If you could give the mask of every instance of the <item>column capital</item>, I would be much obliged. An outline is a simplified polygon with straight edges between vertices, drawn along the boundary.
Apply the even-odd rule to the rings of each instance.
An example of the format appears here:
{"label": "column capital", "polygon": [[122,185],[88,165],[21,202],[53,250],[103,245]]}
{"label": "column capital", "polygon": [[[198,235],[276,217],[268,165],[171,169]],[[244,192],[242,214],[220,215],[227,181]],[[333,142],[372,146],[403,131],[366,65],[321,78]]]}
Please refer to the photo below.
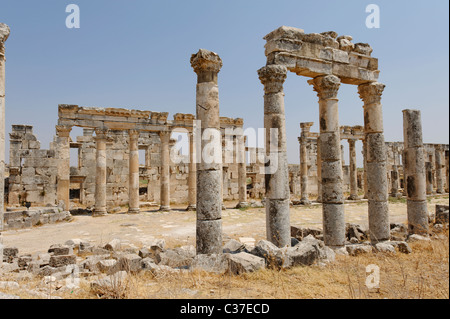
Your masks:
{"label": "column capital", "polygon": [[283,84],[287,77],[287,67],[280,65],[267,65],[258,70],[258,75],[261,82],[264,86],[265,94],[274,93],[278,93],[283,91]]}
{"label": "column capital", "polygon": [[106,140],[107,135],[108,131],[107,129],[101,128],[95,128],[95,132],[96,134],[95,138],[96,140],[99,139]]}
{"label": "column capital", "polygon": [[71,126],[61,125],[57,125],[55,126],[56,130],[56,133],[58,137],[69,137],[71,132],[72,128]]}
{"label": "column capital", "polygon": [[161,140],[161,142],[170,143],[170,139],[171,133],[170,131],[159,131],[159,136]]}
{"label": "column capital", "polygon": [[139,135],[140,132],[137,130],[129,130],[128,132],[130,139],[138,139]]}
{"label": "column capital", "polygon": [[338,91],[341,83],[340,79],[336,76],[332,75],[325,75],[323,76],[319,76],[313,79],[306,81],[311,85],[312,85],[314,89],[317,93],[317,96],[321,99],[333,99],[337,98]]}
{"label": "column capital", "polygon": [[302,130],[302,132],[310,132],[310,128],[314,125],[314,122],[302,122],[304,123],[300,123],[300,127]]}
{"label": "column capital", "polygon": [[372,82],[370,83],[362,84],[358,86],[358,92],[361,98],[365,104],[369,104],[378,103],[381,101],[381,96],[384,90],[385,86],[384,84],[377,82]]}
{"label": "column capital", "polygon": [[4,44],[8,38],[10,33],[10,30],[9,26],[3,23],[0,23],[0,59],[3,59],[4,57],[5,52],[4,48]]}
{"label": "column capital", "polygon": [[196,54],[192,54],[190,61],[191,65],[194,70],[194,72],[198,74],[204,72],[209,72],[218,73],[223,65],[222,60],[217,53],[204,49],[200,49]]}

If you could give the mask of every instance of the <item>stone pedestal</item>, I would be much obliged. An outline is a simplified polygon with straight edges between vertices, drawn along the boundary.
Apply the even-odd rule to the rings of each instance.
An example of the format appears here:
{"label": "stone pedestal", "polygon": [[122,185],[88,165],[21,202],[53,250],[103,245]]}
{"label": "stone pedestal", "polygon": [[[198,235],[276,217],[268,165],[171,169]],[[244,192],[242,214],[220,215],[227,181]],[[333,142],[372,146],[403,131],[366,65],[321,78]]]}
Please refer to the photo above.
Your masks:
{"label": "stone pedestal", "polygon": [[343,180],[342,163],[340,141],[340,130],[338,112],[338,101],[337,96],[340,85],[340,78],[331,75],[320,76],[308,81],[309,84],[313,86],[319,98],[320,134],[318,146],[321,153],[321,173],[322,187],[323,219],[324,241],[326,245],[335,248],[343,247],[345,244],[345,228],[344,209]]}
{"label": "stone pedestal", "polygon": [[358,200],[359,198],[358,193],[357,174],[356,153],[355,144],[356,140],[352,139],[348,139],[349,147],[349,157],[350,179],[350,195],[348,199],[351,200]]}
{"label": "stone pedestal", "polygon": [[70,137],[71,127],[56,125],[56,151],[58,162],[57,187],[57,195],[58,205],[61,200],[64,203],[63,208],[66,211],[70,210]]}
{"label": "stone pedestal", "polygon": [[197,170],[196,157],[195,136],[193,132],[189,132],[189,147],[190,157],[188,179],[188,207],[185,209],[188,211],[196,211],[196,184]]}
{"label": "stone pedestal", "polygon": [[135,130],[129,130],[129,148],[130,152],[129,159],[129,206],[128,213],[135,214],[140,212],[139,189],[139,155],[138,144],[139,132]]}
{"label": "stone pedestal", "polygon": [[171,133],[167,131],[160,131],[159,134],[161,142],[161,163],[160,186],[160,211],[170,211],[170,153],[169,146]]}
{"label": "stone pedestal", "polygon": [[366,148],[367,193],[368,196],[369,232],[370,239],[373,244],[383,241],[390,240],[390,229],[388,199],[388,189],[386,159],[387,157],[384,136],[381,96],[386,85],[377,82],[359,85],[358,90],[360,96],[364,103],[364,125]]}
{"label": "stone pedestal", "polygon": [[222,61],[216,53],[207,50],[201,49],[197,53],[192,55],[190,62],[197,76],[196,99],[196,118],[201,124],[201,136],[197,137],[196,141],[199,145],[199,155],[201,157],[197,166],[197,211],[196,246],[197,254],[217,254],[222,253],[222,140],[220,128],[218,74],[222,66]]}
{"label": "stone pedestal", "polygon": [[106,184],[107,180],[106,171],[106,138],[107,130],[103,129],[95,129],[96,134],[95,138],[96,144],[96,163],[95,196],[95,205],[93,213],[93,216],[101,216],[107,214],[106,203]]}
{"label": "stone pedestal", "polygon": [[426,196],[425,152],[423,146],[421,116],[420,111],[416,110],[403,110],[404,147],[405,157],[405,165],[404,170],[407,183],[407,209],[409,234],[415,234],[428,235],[428,216]]}

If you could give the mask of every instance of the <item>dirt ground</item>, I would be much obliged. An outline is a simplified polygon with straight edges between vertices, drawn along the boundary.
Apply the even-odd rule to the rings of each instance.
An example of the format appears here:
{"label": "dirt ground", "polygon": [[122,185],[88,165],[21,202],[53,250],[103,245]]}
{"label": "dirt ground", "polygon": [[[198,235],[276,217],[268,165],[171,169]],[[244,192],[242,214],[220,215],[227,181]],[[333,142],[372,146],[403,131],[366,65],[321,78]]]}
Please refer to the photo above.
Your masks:
{"label": "dirt ground", "polygon": [[[189,212],[183,211],[184,206],[176,207],[170,212],[158,212],[156,208],[144,209],[137,215],[130,215],[123,212],[96,218],[89,216],[74,216],[74,221],[54,224],[48,224],[30,229],[5,231],[3,235],[5,247],[18,247],[20,254],[29,254],[39,252],[46,252],[50,245],[59,243],[63,244],[70,239],[78,238],[96,244],[104,244],[115,238],[119,238],[125,243],[132,244],[139,248],[152,242],[156,239],[165,239],[168,248],[186,245],[195,245],[195,225],[196,217],[195,212]],[[254,208],[245,210],[231,209],[236,203],[229,202],[225,205],[231,208],[223,211],[223,232],[224,240],[231,238],[239,240],[250,244],[261,239],[265,239],[265,208]],[[291,225],[298,226],[313,226],[322,228],[322,220],[321,205],[312,205],[307,207],[299,206],[291,207]],[[356,223],[366,228],[368,223],[367,214],[368,207],[366,200],[358,203],[350,203],[345,205],[346,222]],[[405,202],[390,202],[390,222],[407,222],[406,207]],[[448,197],[430,198],[428,205],[429,210],[434,212],[436,204],[449,204]]]}

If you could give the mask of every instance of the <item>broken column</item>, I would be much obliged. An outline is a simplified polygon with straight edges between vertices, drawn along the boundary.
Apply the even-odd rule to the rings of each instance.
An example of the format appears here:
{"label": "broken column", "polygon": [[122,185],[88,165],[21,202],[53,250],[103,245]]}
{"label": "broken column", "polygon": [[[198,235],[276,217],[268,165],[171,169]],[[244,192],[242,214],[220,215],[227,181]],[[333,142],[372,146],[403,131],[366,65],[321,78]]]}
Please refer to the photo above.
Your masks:
{"label": "broken column", "polygon": [[350,181],[350,195],[348,199],[351,200],[358,200],[359,198],[358,193],[357,174],[356,153],[355,142],[356,144],[356,139],[348,139],[349,147],[349,155]]}
{"label": "broken column", "polygon": [[190,162],[189,162],[188,185],[188,204],[187,211],[196,211],[196,174],[197,176],[196,167],[197,167],[195,150],[196,151],[195,143],[195,139],[194,132],[189,132],[189,156]]}
{"label": "broken column", "polygon": [[345,245],[345,230],[344,207],[343,184],[343,176],[340,143],[340,130],[338,112],[338,101],[337,96],[340,85],[340,79],[332,74],[325,76],[319,76],[307,82],[313,86],[319,98],[320,135],[319,139],[318,148],[320,147],[321,157],[322,204],[324,239],[325,245],[336,248],[341,247]]}
{"label": "broken column", "polygon": [[161,142],[161,162],[160,185],[160,211],[170,211],[170,153],[169,146],[171,133],[167,131],[160,131],[159,134]]}
{"label": "broken column", "polygon": [[245,139],[244,135],[240,135],[236,137],[236,156],[238,167],[238,178],[239,198],[239,202],[236,207],[241,208],[248,207],[247,196],[247,179],[246,170],[245,143]]}
{"label": "broken column", "polygon": [[[0,23],[0,258],[3,258],[3,240],[2,236],[4,215],[4,183],[5,161],[5,60],[6,62],[5,53],[5,49],[4,44],[9,36],[10,32],[10,28],[6,24]],[[0,269],[2,264],[3,260],[0,260]]]}
{"label": "broken column", "polygon": [[58,162],[57,187],[57,194],[58,206],[62,200],[63,205],[63,209],[66,211],[70,210],[70,138],[71,126],[66,126],[56,125],[56,133],[57,135],[55,140],[56,144],[56,150]]}
{"label": "broken column", "polygon": [[312,122],[305,123],[300,123],[301,131],[302,129],[300,140],[300,165],[301,187],[301,198],[300,202],[304,205],[309,205],[310,203],[308,196],[309,196],[308,189],[308,152],[307,148],[308,142],[308,136],[311,128],[314,123]]}
{"label": "broken column", "polygon": [[196,246],[197,254],[205,254],[222,253],[222,138],[220,128],[219,105],[218,74],[222,66],[222,61],[218,54],[201,48],[197,53],[192,55],[190,62],[197,76],[196,97],[196,118],[201,124],[201,134],[197,137],[196,141],[199,151],[200,160],[197,166],[197,214],[196,237]]}
{"label": "broken column", "polygon": [[129,152],[130,150],[129,159],[129,206],[128,213],[140,213],[139,188],[139,153],[138,144],[139,132],[135,130],[129,130]]}
{"label": "broken column", "polygon": [[290,246],[290,202],[289,175],[286,151],[286,138],[285,115],[283,84],[287,76],[287,67],[278,65],[268,65],[258,70],[259,79],[264,86],[264,119],[266,154],[265,190],[266,194],[266,226],[267,240],[279,247]]}
{"label": "broken column", "polygon": [[390,239],[390,229],[388,199],[388,190],[386,160],[386,149],[384,137],[383,120],[381,98],[385,85],[377,82],[359,85],[358,90],[360,96],[364,103],[364,125],[366,149],[367,183],[369,231],[370,239],[373,244],[382,241],[386,241]]}
{"label": "broken column", "polygon": [[444,192],[444,171],[443,173],[444,167],[444,162],[442,154],[442,145],[438,144],[436,145],[435,146],[435,156],[436,176],[436,193],[441,194],[445,193]]}
{"label": "broken column", "polygon": [[422,135],[421,113],[417,110],[408,110],[403,110],[404,149],[405,155],[405,161],[404,174],[407,181],[407,209],[409,234],[421,234],[426,235],[428,232],[428,215],[426,195],[425,160],[425,152],[423,144]]}
{"label": "broken column", "polygon": [[95,191],[95,205],[93,213],[93,216],[101,216],[107,214],[106,203],[106,184],[107,180],[106,171],[106,141],[107,129],[95,129],[96,137],[95,135],[96,147],[96,168]]}

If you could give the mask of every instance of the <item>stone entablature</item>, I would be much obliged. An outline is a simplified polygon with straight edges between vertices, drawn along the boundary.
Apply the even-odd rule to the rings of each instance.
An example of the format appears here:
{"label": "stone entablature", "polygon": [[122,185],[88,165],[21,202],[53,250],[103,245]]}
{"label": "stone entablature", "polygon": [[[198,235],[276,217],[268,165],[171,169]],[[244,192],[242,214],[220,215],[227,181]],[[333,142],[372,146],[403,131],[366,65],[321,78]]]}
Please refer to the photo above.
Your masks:
{"label": "stone entablature", "polygon": [[312,77],[312,78],[323,75],[334,75],[339,77],[342,83],[359,85],[364,83],[377,81],[379,74],[377,58],[371,57],[372,49],[368,43],[352,43],[352,37],[346,35],[338,37],[337,33],[333,31],[307,34],[301,29],[283,26],[263,37],[267,42],[265,46],[265,53],[268,59],[268,64],[284,65],[290,71],[302,76]]}

